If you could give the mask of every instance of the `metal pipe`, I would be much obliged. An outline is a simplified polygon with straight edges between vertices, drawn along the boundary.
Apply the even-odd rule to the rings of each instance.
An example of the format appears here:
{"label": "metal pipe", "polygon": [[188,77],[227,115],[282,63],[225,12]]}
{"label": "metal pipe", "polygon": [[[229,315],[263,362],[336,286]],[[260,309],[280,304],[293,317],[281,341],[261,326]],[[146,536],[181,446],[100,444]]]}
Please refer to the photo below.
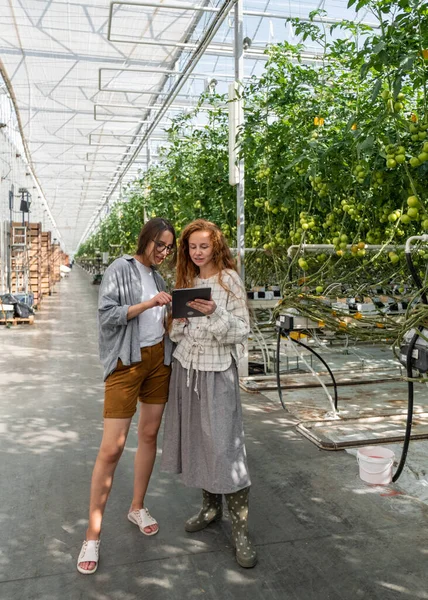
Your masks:
{"label": "metal pipe", "polygon": [[[162,105],[144,105],[122,104],[94,104],[94,119],[96,116],[96,108],[118,108],[133,109],[137,110],[146,111],[149,109],[154,110],[160,110],[162,107]],[[171,108],[183,110],[196,108],[196,105],[186,104],[188,105],[182,105],[170,104]],[[212,106],[198,106],[198,109],[203,110],[217,110],[217,108]],[[127,116],[125,115],[117,115],[120,116]],[[109,116],[108,114],[103,116]],[[223,107],[226,108],[226,106]]]}
{"label": "metal pipe", "polygon": [[[99,91],[124,91],[117,89],[109,89],[101,87],[101,73],[104,71],[125,72],[130,73],[147,73],[162,74],[174,76],[178,76],[187,75],[186,82],[188,77],[193,77],[197,79],[210,79],[214,77],[217,79],[226,79],[233,80],[235,76],[229,73],[201,73],[195,72],[187,73],[186,68],[182,71],[178,71],[170,69],[165,69],[153,67],[148,67],[141,69],[133,69],[106,67],[99,68]],[[225,1],[233,4],[238,0],[227,0]],[[138,93],[138,90],[134,92],[128,89],[126,91],[130,93]],[[250,79],[250,76],[245,76],[244,79]],[[168,94],[172,93],[170,89],[167,93]],[[174,97],[178,96],[177,92]]]}
{"label": "metal pipe", "polygon": [[[170,40],[153,40],[145,39],[135,40],[131,38],[110,37],[109,40],[115,43],[124,43],[140,45],[145,45],[155,47],[166,47],[177,48],[189,51],[193,51],[198,47],[197,44],[191,43],[178,42]],[[206,49],[205,54],[219,56],[233,56],[233,46],[214,44]],[[264,51],[263,47],[244,50],[244,56],[247,58],[251,58],[255,60],[268,60],[269,56]],[[307,53],[303,53],[299,56],[305,60],[322,61],[323,59],[322,55]],[[295,62],[301,62],[296,59]]]}
{"label": "metal pipe", "polygon": [[208,12],[213,13],[217,13],[221,10],[215,7],[201,6],[200,5],[194,6],[188,4],[176,2],[172,2],[162,3],[144,0],[137,2],[121,1],[113,0],[110,5],[110,16],[114,5],[123,6],[143,6],[160,9],[174,9],[187,11]]}
{"label": "metal pipe", "polygon": [[[336,250],[335,246],[331,244],[303,244],[299,245],[293,245],[289,246],[287,250],[287,257],[291,259],[293,250],[300,249],[306,251],[319,250],[317,249],[328,250]],[[364,248],[366,250],[379,250],[383,249],[387,250],[392,249],[402,249],[405,247],[402,245],[393,245],[389,244],[385,245],[370,245],[366,244]],[[348,244],[346,249],[349,249],[354,245]],[[428,235],[426,235],[426,241],[428,241]]]}
{"label": "metal pipe", "polygon": [[[410,254],[411,250],[411,245],[412,245],[414,241],[419,241],[428,242],[428,234],[424,234],[420,236],[412,236],[407,239],[405,246],[405,250],[406,254]],[[418,286],[421,287],[421,285]]]}
{"label": "metal pipe", "polygon": [[[260,11],[250,11],[244,11],[244,16],[252,16],[264,18],[275,19],[279,19],[286,20],[294,18],[298,19],[299,21],[311,23],[323,23],[332,25],[341,23],[344,19],[323,18],[319,18],[315,17],[314,19],[302,17],[292,17],[289,15],[285,15],[280,13]],[[367,23],[362,21],[358,24],[366,25],[375,28],[379,28],[379,24],[373,23]],[[299,6],[298,4],[295,6]]]}

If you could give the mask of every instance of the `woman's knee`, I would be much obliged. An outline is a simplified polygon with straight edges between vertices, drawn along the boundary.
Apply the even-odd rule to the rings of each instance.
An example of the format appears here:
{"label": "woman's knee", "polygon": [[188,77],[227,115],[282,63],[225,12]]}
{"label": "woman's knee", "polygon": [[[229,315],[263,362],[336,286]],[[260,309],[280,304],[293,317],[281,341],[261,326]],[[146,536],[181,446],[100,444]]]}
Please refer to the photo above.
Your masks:
{"label": "woman's knee", "polygon": [[160,424],[156,423],[152,423],[150,424],[146,424],[139,428],[138,437],[139,441],[146,444],[151,444],[156,443]]}
{"label": "woman's knee", "polygon": [[122,454],[124,448],[124,444],[108,445],[106,444],[101,446],[98,457],[104,462],[110,464],[116,464],[119,460]]}

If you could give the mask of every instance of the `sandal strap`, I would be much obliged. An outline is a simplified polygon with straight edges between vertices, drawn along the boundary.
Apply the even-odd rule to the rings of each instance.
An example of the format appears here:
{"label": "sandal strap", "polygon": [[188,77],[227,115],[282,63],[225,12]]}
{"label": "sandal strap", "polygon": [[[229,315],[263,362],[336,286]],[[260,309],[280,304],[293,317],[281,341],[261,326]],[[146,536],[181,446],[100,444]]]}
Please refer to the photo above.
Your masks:
{"label": "sandal strap", "polygon": [[99,548],[100,540],[84,540],[79,556],[78,560],[78,564],[84,562],[98,562],[99,558]]}
{"label": "sandal strap", "polygon": [[135,512],[138,520],[141,521],[141,525],[143,528],[154,525],[158,525],[157,521],[150,514],[147,508],[143,508]]}

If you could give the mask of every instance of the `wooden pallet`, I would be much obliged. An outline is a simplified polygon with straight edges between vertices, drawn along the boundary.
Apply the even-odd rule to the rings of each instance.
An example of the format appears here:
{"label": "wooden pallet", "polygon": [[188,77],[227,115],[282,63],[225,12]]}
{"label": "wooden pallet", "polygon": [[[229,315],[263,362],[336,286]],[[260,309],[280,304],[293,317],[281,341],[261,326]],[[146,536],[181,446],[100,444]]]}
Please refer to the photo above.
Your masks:
{"label": "wooden pallet", "polygon": [[29,316],[31,317],[25,318],[21,318],[15,317],[8,319],[4,319],[0,318],[0,325],[5,325],[9,324],[15,326],[19,324],[26,324],[33,325],[35,321],[34,315]]}

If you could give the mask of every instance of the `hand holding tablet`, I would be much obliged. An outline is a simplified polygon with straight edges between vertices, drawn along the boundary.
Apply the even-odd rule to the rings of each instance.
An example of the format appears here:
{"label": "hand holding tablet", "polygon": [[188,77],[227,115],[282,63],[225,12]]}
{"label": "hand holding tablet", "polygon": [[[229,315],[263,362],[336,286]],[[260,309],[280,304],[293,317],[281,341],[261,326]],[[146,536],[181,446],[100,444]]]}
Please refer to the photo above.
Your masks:
{"label": "hand holding tablet", "polygon": [[216,307],[215,303],[211,299],[211,288],[185,288],[181,289],[172,290],[172,319],[197,317],[206,316],[214,311]]}

